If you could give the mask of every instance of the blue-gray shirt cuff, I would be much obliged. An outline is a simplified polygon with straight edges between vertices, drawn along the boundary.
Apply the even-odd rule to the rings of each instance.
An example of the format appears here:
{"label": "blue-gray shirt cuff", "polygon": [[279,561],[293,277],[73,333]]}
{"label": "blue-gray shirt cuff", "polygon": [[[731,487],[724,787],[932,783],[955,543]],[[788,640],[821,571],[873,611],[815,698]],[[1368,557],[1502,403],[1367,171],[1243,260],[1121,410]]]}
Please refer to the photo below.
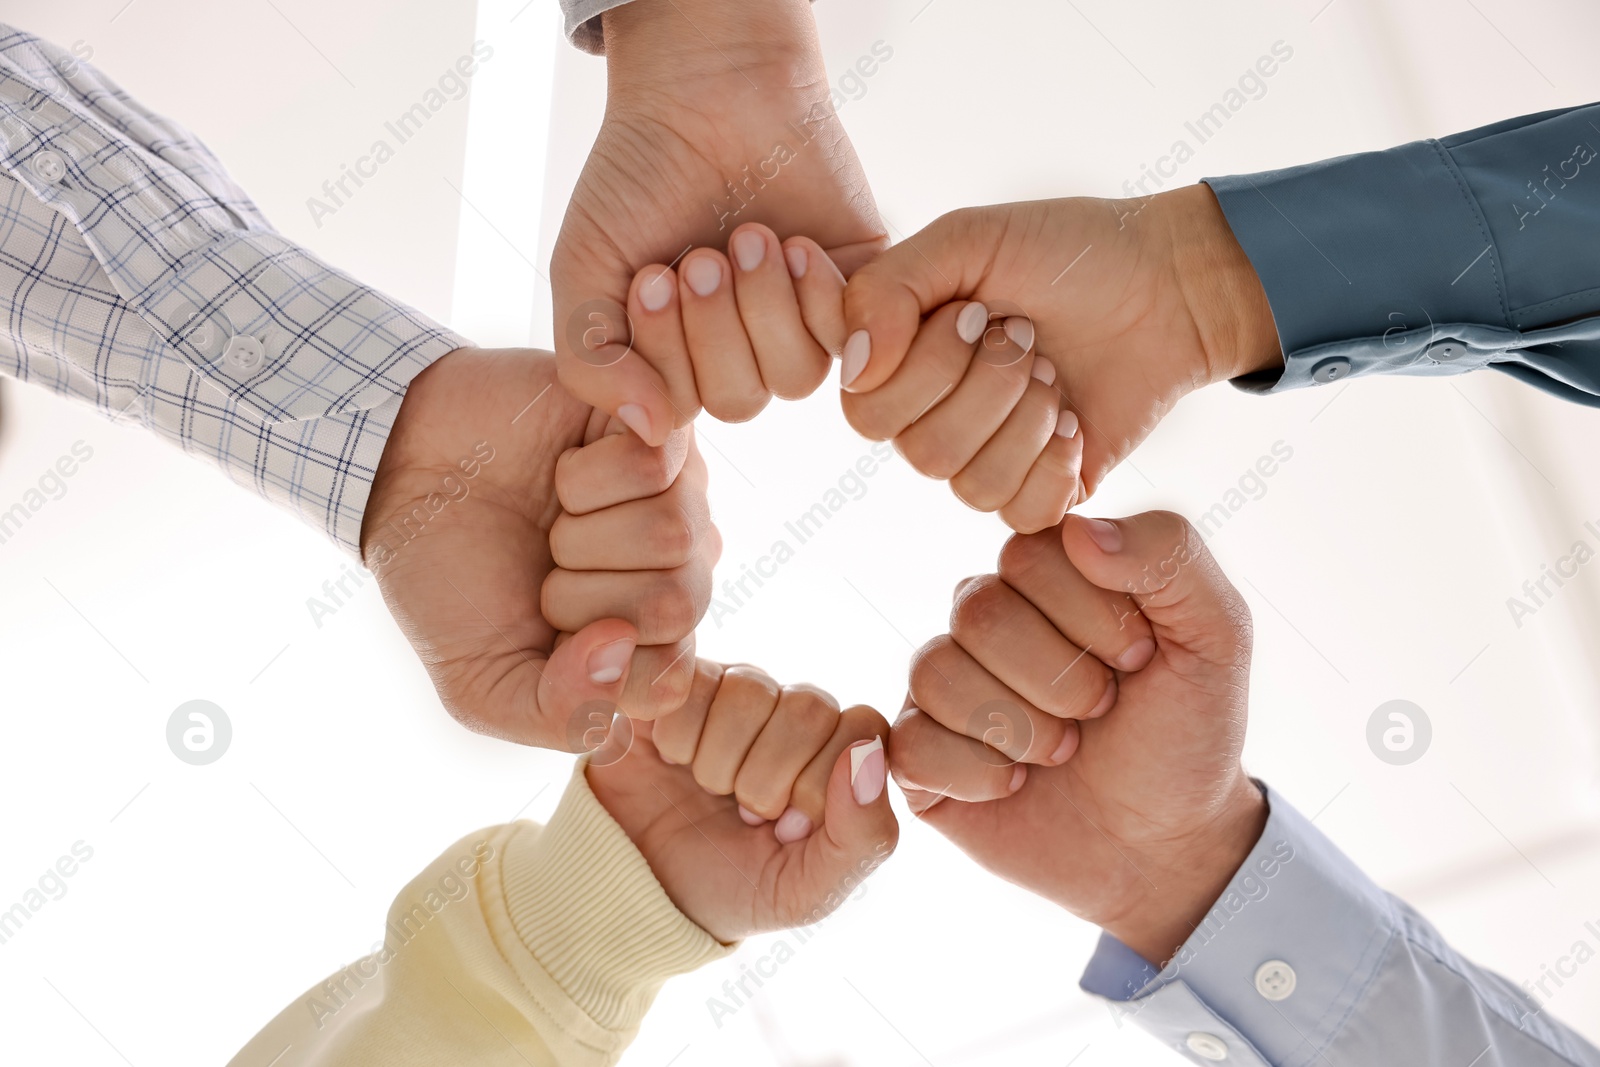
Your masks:
{"label": "blue-gray shirt cuff", "polygon": [[1590,251],[1600,239],[1600,106],[1590,105],[1513,119],[1466,133],[1259,174],[1206,179],[1266,290],[1285,357],[1283,372],[1248,376],[1235,383],[1250,391],[1269,392],[1384,372],[1450,376],[1490,365],[1572,400],[1600,403],[1600,321],[1577,321],[1600,315],[1600,261]]}

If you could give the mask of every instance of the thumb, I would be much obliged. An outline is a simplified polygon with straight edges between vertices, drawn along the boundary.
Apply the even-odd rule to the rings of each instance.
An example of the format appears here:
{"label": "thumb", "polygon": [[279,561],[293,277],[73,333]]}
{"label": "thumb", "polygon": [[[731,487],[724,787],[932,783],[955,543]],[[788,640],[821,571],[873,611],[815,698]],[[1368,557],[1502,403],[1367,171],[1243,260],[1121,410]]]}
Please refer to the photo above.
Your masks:
{"label": "thumb", "polygon": [[898,841],[898,825],[888,796],[886,754],[881,735],[855,743],[840,753],[833,766],[826,792],[825,812],[821,828],[804,842],[805,898],[827,915],[893,853]]}
{"label": "thumb", "polygon": [[1176,645],[1220,665],[1236,666],[1249,652],[1252,631],[1249,609],[1190,523],[1172,512],[1149,512],[1128,518],[1110,521],[1069,514],[1062,527],[1062,543],[1069,560],[1093,585],[1129,594],[1152,626],[1158,645]]}
{"label": "thumb", "polygon": [[942,216],[920,232],[892,247],[851,275],[845,291],[846,342],[842,354],[841,386],[850,392],[868,392],[884,384],[905,359],[924,315],[953,300],[971,295],[986,257],[970,248],[975,231],[968,212],[960,211]]}
{"label": "thumb", "polygon": [[562,636],[548,660],[541,665],[529,660],[521,666],[540,673],[536,693],[538,732],[542,740],[518,736],[512,739],[573,752],[592,751],[605,741],[628,678],[630,662],[637,645],[638,632],[632,624],[620,619],[603,619],[590,624],[574,634]]}

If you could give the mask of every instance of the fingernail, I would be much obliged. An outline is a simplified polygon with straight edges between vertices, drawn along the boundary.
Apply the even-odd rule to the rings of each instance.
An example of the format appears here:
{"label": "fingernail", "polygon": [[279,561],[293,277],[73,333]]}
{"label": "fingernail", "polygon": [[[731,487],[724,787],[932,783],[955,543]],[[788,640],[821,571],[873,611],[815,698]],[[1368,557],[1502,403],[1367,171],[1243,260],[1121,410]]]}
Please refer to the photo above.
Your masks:
{"label": "fingernail", "polygon": [[1062,409],[1059,414],[1054,433],[1065,438],[1072,438],[1077,434],[1079,427],[1079,417],[1069,409]]}
{"label": "fingernail", "polygon": [[635,648],[635,641],[631,638],[625,638],[602,645],[591,652],[588,661],[589,676],[592,683],[599,685],[612,685],[621,679]]}
{"label": "fingernail", "polygon": [[1049,758],[1049,762],[1053,765],[1059,765],[1067,761],[1075,751],[1080,741],[1080,732],[1075,727],[1069,726],[1061,742]]}
{"label": "fingernail", "polygon": [[1048,386],[1054,383],[1056,376],[1056,369],[1051,361],[1041,356],[1035,356],[1030,373],[1032,378],[1036,379]]}
{"label": "fingernail", "polygon": [[711,295],[721,285],[722,273],[720,263],[714,258],[708,255],[695,258],[684,267],[684,275],[692,291],[703,297]]}
{"label": "fingernail", "polygon": [[659,311],[668,304],[674,285],[666,271],[659,271],[641,285],[638,292],[640,302],[647,311]]}
{"label": "fingernail", "polygon": [[799,808],[789,807],[774,824],[774,835],[779,842],[785,844],[804,839],[811,834],[813,827],[812,820]]}
{"label": "fingernail", "polygon": [[959,313],[956,322],[957,333],[961,340],[969,344],[976,343],[983,334],[988,320],[988,312],[986,306],[979,302],[971,302]]}
{"label": "fingernail", "polygon": [[1008,788],[1010,793],[1014,794],[1022,785],[1026,779],[1027,775],[1027,769],[1026,765],[1020,763],[1015,766],[1011,780]]}
{"label": "fingernail", "polygon": [[851,780],[856,801],[861,806],[866,806],[876,800],[882,793],[886,778],[886,768],[882,740],[874,737],[870,742],[857,745],[850,750],[851,762]]}
{"label": "fingernail", "polygon": [[796,246],[785,250],[785,258],[789,272],[794,279],[804,278],[808,265],[808,256],[804,247]]}
{"label": "fingernail", "polygon": [[1031,350],[1034,342],[1034,326],[1029,318],[1022,316],[1014,316],[1006,319],[1004,329],[1006,336],[1025,351]]}
{"label": "fingernail", "polygon": [[617,416],[638,436],[648,443],[651,439],[651,421],[648,413],[643,406],[636,404],[624,404],[618,409]]}
{"label": "fingernail", "polygon": [[1146,637],[1138,640],[1126,650],[1117,660],[1118,668],[1127,671],[1132,671],[1141,669],[1148,664],[1153,655],[1156,648],[1156,642],[1151,638]]}
{"label": "fingernail", "polygon": [[763,825],[766,821],[763,817],[751,811],[741,804],[737,806],[740,819],[748,825],[753,827]]}
{"label": "fingernail", "polygon": [[1108,682],[1106,689],[1097,705],[1088,714],[1086,718],[1097,718],[1109,711],[1116,701],[1118,693],[1118,683],[1116,678],[1113,674]]}
{"label": "fingernail", "polygon": [[856,330],[846,341],[842,351],[841,387],[848,388],[859,376],[865,368],[870,356],[870,336],[866,330]]}
{"label": "fingernail", "polygon": [[764,237],[757,231],[742,231],[732,239],[734,258],[740,268],[745,271],[750,271],[758,267],[764,258],[767,247]]}
{"label": "fingernail", "polygon": [[1123,541],[1121,532],[1114,524],[1100,519],[1082,518],[1084,529],[1097,546],[1105,553],[1113,554],[1121,550]]}

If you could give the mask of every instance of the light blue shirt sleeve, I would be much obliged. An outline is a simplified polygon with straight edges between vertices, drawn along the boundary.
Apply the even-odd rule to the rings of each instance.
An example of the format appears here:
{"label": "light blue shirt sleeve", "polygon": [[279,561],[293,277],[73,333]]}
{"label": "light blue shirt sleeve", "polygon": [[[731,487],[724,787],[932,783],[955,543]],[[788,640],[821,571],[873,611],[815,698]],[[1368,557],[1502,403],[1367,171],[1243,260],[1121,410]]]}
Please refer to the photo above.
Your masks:
{"label": "light blue shirt sleeve", "polygon": [[1572,401],[1600,406],[1600,161],[1600,104],[1520,117],[1462,134],[1265,173],[1206,179],[1265,288],[1285,357],[1284,370],[1236,379],[1240,388],[1265,393],[1384,372],[1449,376],[1489,366]]}
{"label": "light blue shirt sleeve", "polygon": [[[1109,1001],[1119,1018],[1133,1022],[1196,1064],[1224,1063],[1249,1067],[1469,1067],[1600,1067],[1600,1051],[1542,1011],[1537,988],[1525,990],[1461,958],[1418,913],[1377,886],[1297,811],[1267,789],[1271,813],[1260,840],[1204,920],[1165,968],[1159,971],[1108,934],[1103,937],[1079,984],[1085,991]],[[1600,924],[1590,931],[1600,942]]]}

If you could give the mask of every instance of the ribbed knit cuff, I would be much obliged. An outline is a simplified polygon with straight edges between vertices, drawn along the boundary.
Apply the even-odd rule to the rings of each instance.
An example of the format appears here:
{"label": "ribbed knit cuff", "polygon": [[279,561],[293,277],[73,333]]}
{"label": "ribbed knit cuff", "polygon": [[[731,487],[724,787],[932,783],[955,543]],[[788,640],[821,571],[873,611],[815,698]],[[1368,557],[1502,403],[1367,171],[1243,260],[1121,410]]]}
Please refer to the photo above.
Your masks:
{"label": "ribbed knit cuff", "polygon": [[579,1022],[574,1038],[587,1045],[628,1042],[664,981],[727,955],[731,951],[681,913],[671,901],[639,851],[590,790],[580,761],[552,818],[541,831],[526,823],[512,827],[501,861],[504,906],[520,941],[593,1027]]}

